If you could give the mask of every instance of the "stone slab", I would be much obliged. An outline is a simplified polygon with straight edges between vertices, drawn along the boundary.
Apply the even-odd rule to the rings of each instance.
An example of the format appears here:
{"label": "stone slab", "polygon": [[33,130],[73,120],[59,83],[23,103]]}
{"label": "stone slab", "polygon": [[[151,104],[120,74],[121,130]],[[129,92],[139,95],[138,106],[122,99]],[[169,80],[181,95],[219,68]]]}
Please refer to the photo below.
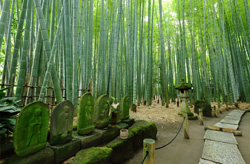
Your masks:
{"label": "stone slab", "polygon": [[115,127],[114,128],[110,128],[106,130],[98,130],[98,132],[102,134],[101,142],[104,143],[108,142],[114,139],[118,136],[119,136],[119,128]]}
{"label": "stone slab", "polygon": [[214,126],[220,127],[221,128],[225,128],[237,130],[238,129],[238,125],[229,124],[223,123],[218,122],[218,124],[217,122]]}
{"label": "stone slab", "polygon": [[236,115],[242,117],[240,116],[244,115],[245,111],[235,110],[233,111],[228,114],[229,116],[234,115],[232,116]]}
{"label": "stone slab", "polygon": [[93,146],[97,146],[101,144],[102,135],[103,134],[97,131],[94,131],[94,132],[88,135],[82,136],[78,135],[77,132],[74,131],[73,133],[73,137],[81,141],[81,149],[83,149],[88,148]]}
{"label": "stone slab", "polygon": [[16,155],[10,156],[12,157],[7,158],[6,164],[53,164],[54,162],[54,154],[53,150],[47,147],[43,149],[42,150],[30,155],[23,157],[19,157]]}
{"label": "stone slab", "polygon": [[217,164],[211,161],[205,160],[201,158],[200,159],[199,164]]}
{"label": "stone slab", "polygon": [[226,119],[237,120],[241,120],[242,115],[241,117],[241,115],[237,115],[233,114],[235,115],[228,115],[224,118]]}
{"label": "stone slab", "polygon": [[133,135],[128,135],[130,136],[126,139],[122,139],[119,137],[118,137],[114,140],[109,143],[109,144],[105,146],[112,149],[113,151],[111,155],[110,161],[114,164],[120,164],[124,162],[124,161],[132,158],[133,156],[133,141],[135,138],[135,136]]}
{"label": "stone slab", "polygon": [[233,110],[232,112],[245,113],[247,111],[243,110]]}
{"label": "stone slab", "polygon": [[206,160],[212,161],[216,163],[229,164],[245,164],[245,162],[239,151],[238,147],[234,144],[231,144],[214,141],[209,140],[205,140],[205,142],[203,150],[202,158]]}
{"label": "stone slab", "polygon": [[75,157],[71,163],[72,164],[110,164],[109,160],[112,152],[112,150],[111,148],[103,147],[94,147],[86,149],[85,149],[78,152]]}
{"label": "stone slab", "polygon": [[126,129],[130,126],[129,125],[125,123],[121,123],[115,126],[120,130],[122,129]]}
{"label": "stone slab", "polygon": [[206,139],[216,141],[227,143],[234,144],[238,145],[236,144],[238,144],[233,134],[231,133],[216,131],[211,130],[207,130],[205,134],[204,139]]}
{"label": "stone slab", "polygon": [[231,119],[223,118],[225,119],[223,119],[219,122],[229,124],[238,125],[240,122],[240,118],[239,120]]}
{"label": "stone slab", "polygon": [[129,126],[129,127],[133,125],[135,122],[135,120],[130,118],[129,119],[123,120],[120,122],[128,124]]}
{"label": "stone slab", "polygon": [[57,164],[62,162],[75,155],[81,148],[81,141],[76,139],[75,139],[70,142],[60,145],[54,146],[49,146],[49,148],[51,148],[54,152],[54,163]]}

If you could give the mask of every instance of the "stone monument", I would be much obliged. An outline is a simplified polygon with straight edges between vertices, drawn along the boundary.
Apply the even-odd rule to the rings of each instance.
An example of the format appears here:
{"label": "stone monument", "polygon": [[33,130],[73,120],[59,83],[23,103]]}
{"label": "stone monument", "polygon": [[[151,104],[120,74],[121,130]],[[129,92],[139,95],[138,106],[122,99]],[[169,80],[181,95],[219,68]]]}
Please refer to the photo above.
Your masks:
{"label": "stone monument", "polygon": [[180,95],[179,93],[178,97],[183,100],[182,101],[180,112],[177,114],[181,115],[186,114],[188,115],[188,119],[197,119],[198,117],[193,114],[188,106],[187,102],[188,102],[189,95],[188,94],[188,90],[192,88],[193,87],[189,84],[184,82],[184,79],[181,79],[181,83],[175,86],[175,90],[176,89],[180,91]]}
{"label": "stone monument", "polygon": [[126,96],[124,96],[121,100],[120,108],[123,114],[121,115],[123,115],[122,119],[124,120],[129,119],[129,106],[128,97]]}
{"label": "stone monument", "polygon": [[77,132],[79,135],[83,135],[88,134],[94,131],[95,130],[94,121],[93,122],[94,118],[94,99],[92,95],[88,92],[81,96],[79,103],[79,110],[78,119]]}
{"label": "stone monument", "polygon": [[134,119],[130,119],[129,116],[129,111],[130,107],[129,103],[128,98],[129,97],[125,96],[121,99],[120,108],[120,109],[122,113],[122,123],[125,123],[129,125],[130,126],[132,126],[135,122],[135,120]]}
{"label": "stone monument", "polygon": [[42,102],[38,101],[29,104],[24,107],[21,111],[18,117],[14,132],[14,148],[16,153],[19,157],[23,157],[32,154],[41,150],[45,148],[46,144],[49,125],[49,109],[47,105]]}
{"label": "stone monument", "polygon": [[51,115],[50,132],[50,144],[49,148],[53,150],[54,154],[54,163],[56,164],[61,163],[75,154],[80,150],[80,141],[76,139],[73,139],[72,135],[73,129],[73,125],[74,107],[72,103],[70,101],[66,100],[58,104],[53,110]]}
{"label": "stone monument", "polygon": [[109,97],[107,95],[103,95],[99,97],[96,101],[94,109],[95,109],[95,127],[99,129],[101,129],[107,127],[109,123],[109,114],[110,106],[108,100],[109,102]]}
{"label": "stone monument", "polygon": [[51,115],[50,130],[50,144],[53,145],[57,145],[65,143],[71,140],[72,138],[73,121],[74,107],[72,103],[70,101],[66,100],[57,105],[53,110]]}

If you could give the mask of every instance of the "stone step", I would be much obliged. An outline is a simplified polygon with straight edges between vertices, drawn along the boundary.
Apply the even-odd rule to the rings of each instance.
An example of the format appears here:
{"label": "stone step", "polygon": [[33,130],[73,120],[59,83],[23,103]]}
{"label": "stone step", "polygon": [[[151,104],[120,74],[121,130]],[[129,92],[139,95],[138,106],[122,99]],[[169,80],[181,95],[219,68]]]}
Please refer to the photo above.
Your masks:
{"label": "stone step", "polygon": [[235,115],[237,114],[233,115],[228,115],[224,118],[227,119],[238,120],[242,120],[241,119],[242,116],[240,115]]}
{"label": "stone step", "polygon": [[221,128],[223,128],[232,129],[237,130],[239,126],[237,125],[230,124],[218,122],[219,123],[217,123],[213,125]]}
{"label": "stone step", "polygon": [[238,144],[233,134],[231,133],[216,131],[211,130],[207,130],[205,134],[204,139],[206,139],[216,141],[227,143],[232,144],[236,144],[236,145]]}
{"label": "stone step", "polygon": [[231,144],[220,142],[208,140],[205,140],[205,142],[203,150],[202,158],[206,160],[212,161],[216,163],[227,164],[245,164],[245,162],[239,151],[238,147],[235,144]]}
{"label": "stone step", "polygon": [[217,164],[211,161],[205,160],[201,158],[200,159],[199,164]]}
{"label": "stone step", "polygon": [[239,124],[241,119],[236,120],[236,119],[225,118],[223,119],[219,122],[229,124],[238,125]]}

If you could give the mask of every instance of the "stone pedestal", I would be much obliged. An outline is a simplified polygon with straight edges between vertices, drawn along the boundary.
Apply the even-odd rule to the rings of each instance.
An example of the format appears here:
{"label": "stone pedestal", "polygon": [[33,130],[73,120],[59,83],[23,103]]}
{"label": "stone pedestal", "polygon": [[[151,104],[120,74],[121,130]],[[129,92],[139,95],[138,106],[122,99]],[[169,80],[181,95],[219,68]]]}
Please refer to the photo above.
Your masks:
{"label": "stone pedestal", "polygon": [[109,160],[112,152],[112,150],[111,148],[103,147],[93,147],[91,148],[82,150],[77,153],[72,163],[75,164],[110,164]]}
{"label": "stone pedestal", "polygon": [[135,122],[135,120],[130,118],[126,119],[124,119],[120,122],[128,124],[129,126],[129,127],[133,125]]}
{"label": "stone pedestal", "polygon": [[62,162],[75,155],[81,148],[81,141],[76,139],[73,140],[67,143],[61,145],[53,146],[49,146],[49,148],[51,148],[53,150],[54,154],[54,163],[57,164]]}
{"label": "stone pedestal", "polygon": [[119,123],[121,124],[117,124],[116,126],[119,130],[124,129],[130,128],[129,127],[129,125],[125,123]]}
{"label": "stone pedestal", "polygon": [[101,133],[98,131],[94,131],[94,132],[88,135],[82,136],[78,135],[77,132],[73,132],[73,138],[80,140],[81,144],[81,149],[90,148],[88,147],[96,146],[100,145],[102,140],[102,133]]}
{"label": "stone pedestal", "polygon": [[108,142],[112,140],[118,136],[119,136],[119,128],[115,127],[114,128],[110,128],[106,130],[98,130],[98,133],[99,131],[102,135],[102,137],[101,142],[104,143]]}
{"label": "stone pedestal", "polygon": [[54,162],[54,154],[53,150],[47,147],[43,149],[42,150],[30,155],[23,157],[19,157],[16,155],[10,156],[12,157],[7,158],[6,164],[53,164]]}

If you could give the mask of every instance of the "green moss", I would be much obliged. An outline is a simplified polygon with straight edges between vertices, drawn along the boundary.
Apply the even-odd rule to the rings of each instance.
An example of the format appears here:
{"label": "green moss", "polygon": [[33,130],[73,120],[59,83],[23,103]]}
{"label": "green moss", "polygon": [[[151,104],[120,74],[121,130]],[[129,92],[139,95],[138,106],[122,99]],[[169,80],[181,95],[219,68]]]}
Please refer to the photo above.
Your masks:
{"label": "green moss", "polygon": [[112,151],[112,149],[111,148],[103,147],[91,147],[93,148],[86,149],[81,151],[77,153],[75,158],[73,162],[71,163],[76,164],[98,164],[102,163],[103,164],[107,163],[111,155]]}

